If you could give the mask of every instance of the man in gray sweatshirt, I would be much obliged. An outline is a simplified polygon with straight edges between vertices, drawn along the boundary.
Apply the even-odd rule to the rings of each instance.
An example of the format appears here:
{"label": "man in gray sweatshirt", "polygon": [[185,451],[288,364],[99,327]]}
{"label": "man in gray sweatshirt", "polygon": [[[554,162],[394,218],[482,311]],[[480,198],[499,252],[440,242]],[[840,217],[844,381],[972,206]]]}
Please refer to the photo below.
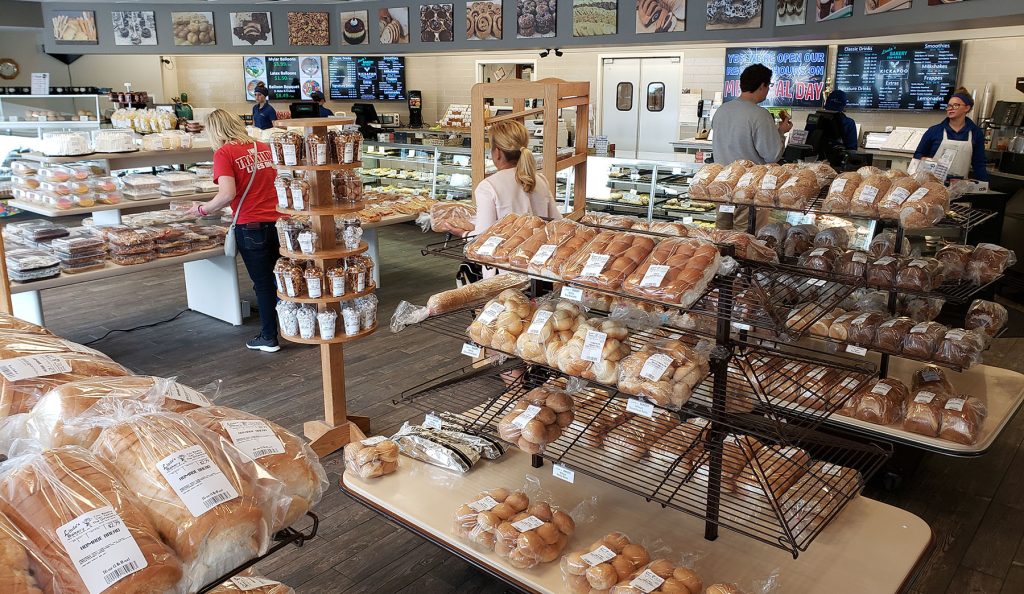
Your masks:
{"label": "man in gray sweatshirt", "polygon": [[741,96],[724,104],[717,109],[712,121],[714,162],[724,165],[744,158],[758,164],[772,164],[780,159],[785,147],[783,135],[793,127],[791,119],[783,111],[783,119],[777,126],[771,113],[757,104],[766,99],[771,86],[772,70],[761,64],[754,64],[745,68],[740,77]]}

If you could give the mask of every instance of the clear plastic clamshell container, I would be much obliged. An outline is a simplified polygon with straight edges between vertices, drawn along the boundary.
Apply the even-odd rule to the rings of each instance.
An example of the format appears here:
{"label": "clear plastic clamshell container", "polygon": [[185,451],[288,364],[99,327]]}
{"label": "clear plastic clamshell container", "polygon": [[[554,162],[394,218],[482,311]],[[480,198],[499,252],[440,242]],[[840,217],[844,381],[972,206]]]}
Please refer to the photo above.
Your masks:
{"label": "clear plastic clamshell container", "polygon": [[157,176],[145,174],[129,174],[120,179],[126,191],[129,190],[133,191],[156,190],[160,187],[161,183]]}
{"label": "clear plastic clamshell container", "polygon": [[92,191],[97,192],[112,192],[118,190],[118,185],[113,177],[105,176],[101,177],[97,177],[89,180],[89,186]]}
{"label": "clear plastic clamshell container", "polygon": [[69,167],[57,165],[59,166],[51,166],[41,167],[38,171],[38,176],[41,181],[54,182],[64,182],[72,179],[74,173]]}
{"label": "clear plastic clamshell container", "polygon": [[39,167],[36,162],[27,160],[15,160],[10,165],[12,173],[16,175],[33,175],[37,174]]}
{"label": "clear plastic clamshell container", "polygon": [[44,269],[59,265],[59,259],[43,250],[28,248],[23,249],[16,249],[6,253],[6,264],[10,272],[26,272],[34,270]]}
{"label": "clear plastic clamshell container", "polygon": [[93,153],[89,132],[61,131],[63,132],[43,132],[40,144],[41,152],[47,156],[78,156]]}
{"label": "clear plastic clamshell container", "polygon": [[28,190],[39,188],[41,183],[35,175],[22,175],[15,174],[11,176],[12,188],[30,189]]}
{"label": "clear plastic clamshell container", "polygon": [[98,252],[105,253],[106,247],[106,242],[100,237],[89,234],[82,234],[80,235],[54,239],[50,244],[51,247],[57,255],[64,255],[73,256],[81,254],[90,254]]}

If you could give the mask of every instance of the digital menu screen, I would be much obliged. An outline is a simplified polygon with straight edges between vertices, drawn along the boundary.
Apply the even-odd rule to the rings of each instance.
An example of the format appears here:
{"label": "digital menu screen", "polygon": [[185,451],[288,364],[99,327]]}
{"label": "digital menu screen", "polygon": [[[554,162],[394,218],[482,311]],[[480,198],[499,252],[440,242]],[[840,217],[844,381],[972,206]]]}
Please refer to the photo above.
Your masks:
{"label": "digital menu screen", "polygon": [[270,100],[298,100],[301,96],[300,90],[299,61],[298,56],[266,56],[267,74],[267,88],[271,91]]}
{"label": "digital menu screen", "polygon": [[822,103],[822,94],[826,78],[827,54],[827,46],[807,46],[801,47],[745,48],[727,48],[726,53],[726,69],[723,96],[725,102],[740,96],[740,76],[744,69],[753,64],[761,64],[773,70],[772,85],[766,100],[760,104],[767,107],[820,107]]}
{"label": "digital menu screen", "polygon": [[406,100],[405,79],[405,72],[404,59],[399,57],[383,57],[378,60],[378,90],[377,95],[380,100]]}
{"label": "digital menu screen", "polygon": [[322,72],[320,56],[248,56],[243,58],[243,69],[247,101],[256,99],[253,92],[258,85],[266,86],[270,93],[269,100],[310,100],[312,92],[322,91]]}
{"label": "digital menu screen", "polygon": [[352,57],[342,56],[328,56],[328,65],[329,96],[333,100],[359,100],[356,88],[356,63]]}
{"label": "digital menu screen", "polygon": [[340,100],[379,101],[406,100],[404,59],[400,57],[328,56],[328,74],[331,99]]}
{"label": "digital menu screen", "polygon": [[956,87],[961,51],[961,41],[907,44],[863,45],[840,46],[837,57],[836,74],[836,87],[848,93],[848,108],[906,110],[941,110]]}

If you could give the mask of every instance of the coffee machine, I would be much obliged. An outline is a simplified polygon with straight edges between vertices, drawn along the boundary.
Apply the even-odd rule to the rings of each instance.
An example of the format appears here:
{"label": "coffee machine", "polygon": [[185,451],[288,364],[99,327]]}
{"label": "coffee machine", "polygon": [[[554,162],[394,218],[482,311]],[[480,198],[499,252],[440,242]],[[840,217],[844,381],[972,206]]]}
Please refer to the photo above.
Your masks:
{"label": "coffee machine", "polygon": [[417,90],[410,90],[408,94],[409,124],[409,128],[418,128],[422,127],[422,92]]}

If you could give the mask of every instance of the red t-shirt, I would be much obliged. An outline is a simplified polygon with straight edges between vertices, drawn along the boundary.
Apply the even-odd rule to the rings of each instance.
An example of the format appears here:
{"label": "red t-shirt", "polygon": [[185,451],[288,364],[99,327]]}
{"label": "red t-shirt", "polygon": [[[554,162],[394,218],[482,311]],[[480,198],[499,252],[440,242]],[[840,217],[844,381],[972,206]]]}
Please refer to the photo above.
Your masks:
{"label": "red t-shirt", "polygon": [[252,145],[230,142],[225,144],[215,152],[213,162],[213,178],[216,183],[223,176],[233,177],[235,181],[236,193],[231,202],[232,211],[236,211],[240,200],[254,172],[256,177],[242,207],[236,223],[265,222],[276,222],[280,216],[276,209],[277,201],[275,186],[276,171],[273,165],[269,145],[257,141],[258,150],[254,157]]}

